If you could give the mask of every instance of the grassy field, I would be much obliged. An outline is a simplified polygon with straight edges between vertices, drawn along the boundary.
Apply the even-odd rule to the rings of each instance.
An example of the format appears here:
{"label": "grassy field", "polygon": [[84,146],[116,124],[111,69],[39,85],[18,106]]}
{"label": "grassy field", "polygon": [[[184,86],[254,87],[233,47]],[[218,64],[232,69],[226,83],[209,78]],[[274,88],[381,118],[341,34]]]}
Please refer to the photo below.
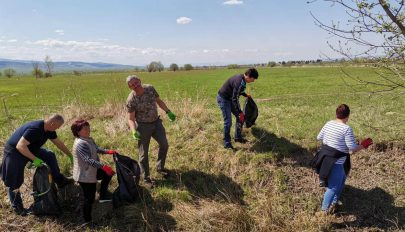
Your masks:
{"label": "grassy field", "polygon": [[[175,123],[168,122],[164,112],[160,112],[165,124],[170,145],[167,166],[174,171],[167,181],[157,176],[158,183],[156,188],[149,190],[142,188],[142,196],[139,202],[116,211],[102,210],[108,212],[92,226],[90,230],[107,231],[123,230],[208,231],[362,231],[402,230],[405,226],[405,157],[404,153],[405,123],[405,99],[394,93],[369,95],[369,87],[357,85],[346,78],[338,67],[289,68],[259,69],[260,78],[248,87],[248,91],[258,103],[260,114],[256,126],[243,131],[250,143],[238,146],[235,153],[222,148],[222,120],[215,99],[218,90],[227,77],[245,70],[211,70],[183,72],[139,73],[143,82],[153,84],[162,98],[178,117]],[[35,80],[31,77],[0,78],[1,111],[0,116],[0,146],[2,146],[13,130],[25,121],[41,118],[54,112],[63,114],[67,122],[58,132],[60,138],[70,147],[74,141],[69,128],[71,121],[79,117],[90,119],[93,137],[101,147],[114,148],[137,159],[137,151],[127,129],[124,103],[129,91],[124,80],[129,73],[104,73],[80,76],[58,75],[52,78]],[[351,107],[352,113],[349,122],[358,138],[372,137],[376,144],[367,151],[363,151],[353,156],[354,166],[342,197],[343,204],[342,209],[338,214],[320,218],[313,215],[319,210],[323,190],[315,186],[315,179],[307,165],[317,145],[315,137],[325,122],[333,118],[336,105],[346,103]],[[0,186],[0,211],[2,227],[8,230],[30,230],[47,231],[84,230],[80,217],[71,217],[76,213],[68,209],[61,218],[41,218],[37,222],[34,216],[19,218],[10,213],[4,186]],[[375,79],[376,75],[371,69],[350,67],[345,69],[352,74]],[[58,156],[64,173],[70,173],[69,161],[62,156]],[[156,159],[157,147],[153,142],[150,150],[151,168]],[[104,157],[105,162],[111,162],[108,157]],[[118,184],[114,182],[111,190]]]}

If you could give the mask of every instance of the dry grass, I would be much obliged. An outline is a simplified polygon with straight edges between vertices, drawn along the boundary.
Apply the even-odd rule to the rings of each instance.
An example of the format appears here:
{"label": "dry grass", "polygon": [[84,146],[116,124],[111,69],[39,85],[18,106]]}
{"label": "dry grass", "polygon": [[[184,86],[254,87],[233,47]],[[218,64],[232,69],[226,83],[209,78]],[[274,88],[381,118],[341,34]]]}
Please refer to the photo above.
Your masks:
{"label": "dry grass", "polygon": [[[10,213],[4,186],[0,184],[0,211],[2,231],[155,231],[364,231],[399,231],[405,228],[405,174],[404,149],[394,147],[383,149],[376,146],[371,150],[358,153],[353,158],[353,169],[342,197],[343,205],[339,214],[322,217],[314,216],[320,206],[323,190],[317,187],[315,178],[306,164],[311,157],[312,144],[306,144],[306,139],[302,140],[280,136],[279,132],[283,130],[279,122],[275,122],[274,133],[266,130],[266,126],[259,123],[256,128],[243,131],[250,143],[236,146],[238,150],[234,152],[222,148],[222,121],[218,110],[203,99],[193,100],[186,98],[167,103],[179,118],[175,123],[169,123],[163,111],[161,114],[166,128],[170,146],[167,167],[173,170],[172,176],[166,180],[159,177],[152,167],[152,175],[156,175],[158,187],[152,190],[142,189],[142,196],[138,203],[109,212],[97,220],[94,225],[84,225],[80,215],[69,206],[62,217],[54,218],[29,216],[24,218],[16,216]],[[100,107],[94,107],[81,104],[70,104],[64,108],[63,113],[67,122],[59,133],[71,146],[69,125],[76,117],[89,119],[92,126],[92,135],[101,147],[116,148],[121,152],[137,159],[134,141],[130,138],[126,123],[126,113],[121,104],[112,102]],[[150,149],[150,167],[156,162],[157,144],[152,141]],[[69,162],[62,158],[60,161],[63,171],[70,172]],[[271,120],[276,118],[277,110],[265,112]],[[97,205],[96,211],[107,211]],[[111,162],[107,157],[103,157],[104,161]],[[111,189],[118,184],[113,182]],[[26,195],[27,189],[22,188]],[[29,198],[24,200],[28,204]]]}

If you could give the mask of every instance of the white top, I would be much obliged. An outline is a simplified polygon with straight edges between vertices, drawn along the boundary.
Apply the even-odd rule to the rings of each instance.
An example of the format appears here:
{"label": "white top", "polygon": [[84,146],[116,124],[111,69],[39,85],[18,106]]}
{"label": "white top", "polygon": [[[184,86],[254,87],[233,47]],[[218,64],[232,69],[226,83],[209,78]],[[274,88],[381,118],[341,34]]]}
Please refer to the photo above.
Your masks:
{"label": "white top", "polygon": [[[317,140],[320,140],[324,144],[334,148],[342,152],[347,153],[352,150],[356,149],[357,146],[353,132],[350,126],[343,123],[338,122],[333,119],[325,124],[317,136]],[[346,156],[337,160],[335,164],[342,164],[346,161]]]}

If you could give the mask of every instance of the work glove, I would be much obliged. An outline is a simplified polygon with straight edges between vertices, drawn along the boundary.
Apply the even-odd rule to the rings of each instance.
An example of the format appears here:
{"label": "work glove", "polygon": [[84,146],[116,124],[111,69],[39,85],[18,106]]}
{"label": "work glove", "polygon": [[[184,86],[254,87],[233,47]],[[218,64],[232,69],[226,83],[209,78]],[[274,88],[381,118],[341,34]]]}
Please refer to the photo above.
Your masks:
{"label": "work glove", "polygon": [[139,132],[138,131],[134,131],[133,133],[132,131],[132,137],[136,140],[140,140],[141,136]]}
{"label": "work glove", "polygon": [[118,152],[114,150],[106,150],[106,153],[104,154],[108,154],[113,155],[118,154]]}
{"label": "work glove", "polygon": [[167,113],[168,117],[171,122],[174,122],[176,118],[176,115],[172,112],[169,110]]}
{"label": "work glove", "polygon": [[241,113],[240,111],[239,115],[239,119],[240,123],[244,123],[245,119],[245,116],[242,111]]}
{"label": "work glove", "polygon": [[359,143],[366,149],[371,145],[373,144],[373,140],[370,138],[368,138],[363,140]]}
{"label": "work glove", "polygon": [[111,167],[107,165],[104,165],[101,169],[105,172],[107,172],[105,173],[109,176],[113,176],[115,173]]}
{"label": "work glove", "polygon": [[32,163],[36,168],[41,167],[42,166],[44,162],[40,159],[37,157],[36,156]]}

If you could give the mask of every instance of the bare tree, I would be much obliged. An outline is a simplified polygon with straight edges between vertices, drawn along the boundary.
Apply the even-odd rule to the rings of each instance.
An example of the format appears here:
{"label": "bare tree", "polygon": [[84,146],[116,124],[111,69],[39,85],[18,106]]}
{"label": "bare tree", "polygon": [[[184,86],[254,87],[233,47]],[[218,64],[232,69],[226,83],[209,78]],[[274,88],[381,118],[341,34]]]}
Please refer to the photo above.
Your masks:
{"label": "bare tree", "polygon": [[43,72],[40,67],[40,63],[38,62],[32,62],[32,64],[33,68],[32,73],[35,77],[36,78],[41,78],[43,76]]}
{"label": "bare tree", "polygon": [[[315,24],[332,35],[338,38],[338,42],[333,42],[327,41],[330,48],[344,56],[345,59],[350,61],[359,58],[366,58],[373,68],[378,78],[372,80],[365,77],[361,77],[350,74],[346,72],[347,76],[359,83],[371,86],[373,93],[380,92],[389,92],[401,95],[405,94],[405,17],[404,0],[322,0],[325,2],[331,3],[334,8],[338,7],[345,11],[347,15],[347,20],[341,21],[333,21],[330,23],[325,23],[321,20],[311,13],[315,20]],[[319,0],[314,0],[309,3],[315,2]]]}
{"label": "bare tree", "polygon": [[13,68],[10,68],[3,70],[4,75],[9,78],[14,77],[12,76],[16,75],[16,70],[12,69]]}
{"label": "bare tree", "polygon": [[45,65],[46,69],[45,77],[52,77],[53,72],[54,64],[52,60],[49,55],[47,55],[44,60]]}

